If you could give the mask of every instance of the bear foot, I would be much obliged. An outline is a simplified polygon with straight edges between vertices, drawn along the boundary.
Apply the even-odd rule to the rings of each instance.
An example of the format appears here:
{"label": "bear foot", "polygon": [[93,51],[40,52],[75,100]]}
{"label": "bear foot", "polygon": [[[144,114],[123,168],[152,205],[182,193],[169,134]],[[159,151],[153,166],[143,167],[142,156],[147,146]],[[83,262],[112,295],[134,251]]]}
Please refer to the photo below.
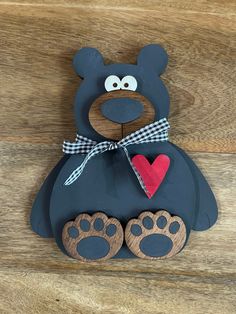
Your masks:
{"label": "bear foot", "polygon": [[141,258],[152,259],[159,259],[168,258],[178,253],[183,247],[185,243],[186,239],[186,229],[185,225],[183,221],[180,217],[174,216],[173,217],[166,211],[162,210],[157,212],[154,214],[148,211],[143,213],[139,215],[138,219],[133,219],[129,221],[126,227],[125,233],[125,237],[126,243],[129,249],[137,256]]}
{"label": "bear foot", "polygon": [[91,216],[87,214],[80,214],[74,221],[70,221],[66,223],[63,229],[62,236],[63,243],[65,248],[69,255],[76,259],[84,261],[106,260],[114,256],[118,252],[122,245],[124,236],[122,227],[120,223],[117,219],[113,218],[108,218],[105,214],[98,212]]}

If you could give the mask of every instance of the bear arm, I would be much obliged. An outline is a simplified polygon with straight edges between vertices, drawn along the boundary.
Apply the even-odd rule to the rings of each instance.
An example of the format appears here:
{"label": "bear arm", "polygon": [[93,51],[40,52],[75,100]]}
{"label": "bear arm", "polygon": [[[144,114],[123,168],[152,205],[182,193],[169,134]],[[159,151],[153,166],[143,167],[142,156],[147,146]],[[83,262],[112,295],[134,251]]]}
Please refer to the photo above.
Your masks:
{"label": "bear arm", "polygon": [[52,170],[45,180],[40,189],[36,197],[32,207],[31,215],[30,220],[31,226],[33,231],[42,237],[47,238],[53,237],[53,236],[49,214],[50,199],[53,187],[56,179],[60,171],[65,163],[69,157],[69,155],[64,155],[58,163]]}
{"label": "bear arm", "polygon": [[194,224],[192,227],[193,230],[198,231],[203,231],[208,229],[215,224],[218,216],[218,210],[216,200],[212,191],[207,181],[200,170],[193,161],[183,150],[176,146],[177,145],[172,144],[182,155],[185,159],[189,166],[193,175],[198,196],[197,197],[197,201],[198,213]]}

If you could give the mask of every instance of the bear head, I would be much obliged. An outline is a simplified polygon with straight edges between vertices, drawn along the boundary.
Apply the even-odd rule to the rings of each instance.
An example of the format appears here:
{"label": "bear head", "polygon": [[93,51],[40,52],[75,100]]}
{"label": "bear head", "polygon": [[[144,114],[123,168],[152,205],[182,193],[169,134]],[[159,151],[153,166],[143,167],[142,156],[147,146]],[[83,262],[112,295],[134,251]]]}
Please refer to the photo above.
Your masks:
{"label": "bear head", "polygon": [[118,140],[142,127],[155,121],[168,116],[169,110],[169,96],[166,88],[160,78],[166,67],[168,60],[167,54],[161,46],[154,44],[143,47],[137,58],[137,64],[113,64],[105,65],[103,58],[100,52],[93,48],[83,48],[76,53],[73,62],[74,68],[77,74],[83,79],[76,95],[75,104],[75,110],[76,124],[78,128],[79,134],[97,141],[101,141],[105,139],[114,140]]}

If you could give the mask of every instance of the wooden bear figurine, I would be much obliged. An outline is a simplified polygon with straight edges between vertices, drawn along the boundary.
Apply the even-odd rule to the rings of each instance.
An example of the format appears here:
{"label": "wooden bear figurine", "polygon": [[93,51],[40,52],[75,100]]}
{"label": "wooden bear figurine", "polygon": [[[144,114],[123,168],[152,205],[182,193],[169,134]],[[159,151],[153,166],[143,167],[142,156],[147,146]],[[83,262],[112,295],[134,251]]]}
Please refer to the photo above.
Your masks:
{"label": "wooden bear figurine", "polygon": [[65,154],[44,182],[37,196],[32,209],[31,218],[32,229],[42,237],[54,237],[58,246],[62,252],[76,259],[83,261],[105,260],[111,258],[130,258],[137,257],[151,259],[159,259],[171,257],[181,251],[187,243],[191,230],[201,231],[209,228],[217,221],[217,205],[213,194],[206,180],[198,168],[186,153],[168,140],[168,130],[169,98],[167,90],[160,78],[166,67],[168,58],[164,49],[157,44],[145,46],[139,53],[136,64],[113,64],[105,65],[101,54],[94,48],[83,48],[76,53],[73,63],[76,72],[83,80],[78,90],[75,101],[75,115],[78,132],[75,143],[64,142],[63,149]]}

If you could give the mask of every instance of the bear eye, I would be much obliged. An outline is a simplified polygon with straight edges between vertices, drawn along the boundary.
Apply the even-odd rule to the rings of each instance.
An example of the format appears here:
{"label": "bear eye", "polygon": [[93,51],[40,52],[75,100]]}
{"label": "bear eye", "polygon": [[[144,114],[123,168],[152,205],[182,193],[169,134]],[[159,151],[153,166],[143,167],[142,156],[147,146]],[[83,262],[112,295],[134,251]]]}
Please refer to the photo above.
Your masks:
{"label": "bear eye", "polygon": [[121,82],[121,89],[129,90],[134,91],[137,89],[137,79],[136,81],[135,77],[129,75],[124,77],[123,78]]}
{"label": "bear eye", "polygon": [[111,75],[107,77],[104,84],[105,86],[105,88],[107,92],[115,90],[119,90],[121,87],[121,82],[119,78],[115,75]]}

